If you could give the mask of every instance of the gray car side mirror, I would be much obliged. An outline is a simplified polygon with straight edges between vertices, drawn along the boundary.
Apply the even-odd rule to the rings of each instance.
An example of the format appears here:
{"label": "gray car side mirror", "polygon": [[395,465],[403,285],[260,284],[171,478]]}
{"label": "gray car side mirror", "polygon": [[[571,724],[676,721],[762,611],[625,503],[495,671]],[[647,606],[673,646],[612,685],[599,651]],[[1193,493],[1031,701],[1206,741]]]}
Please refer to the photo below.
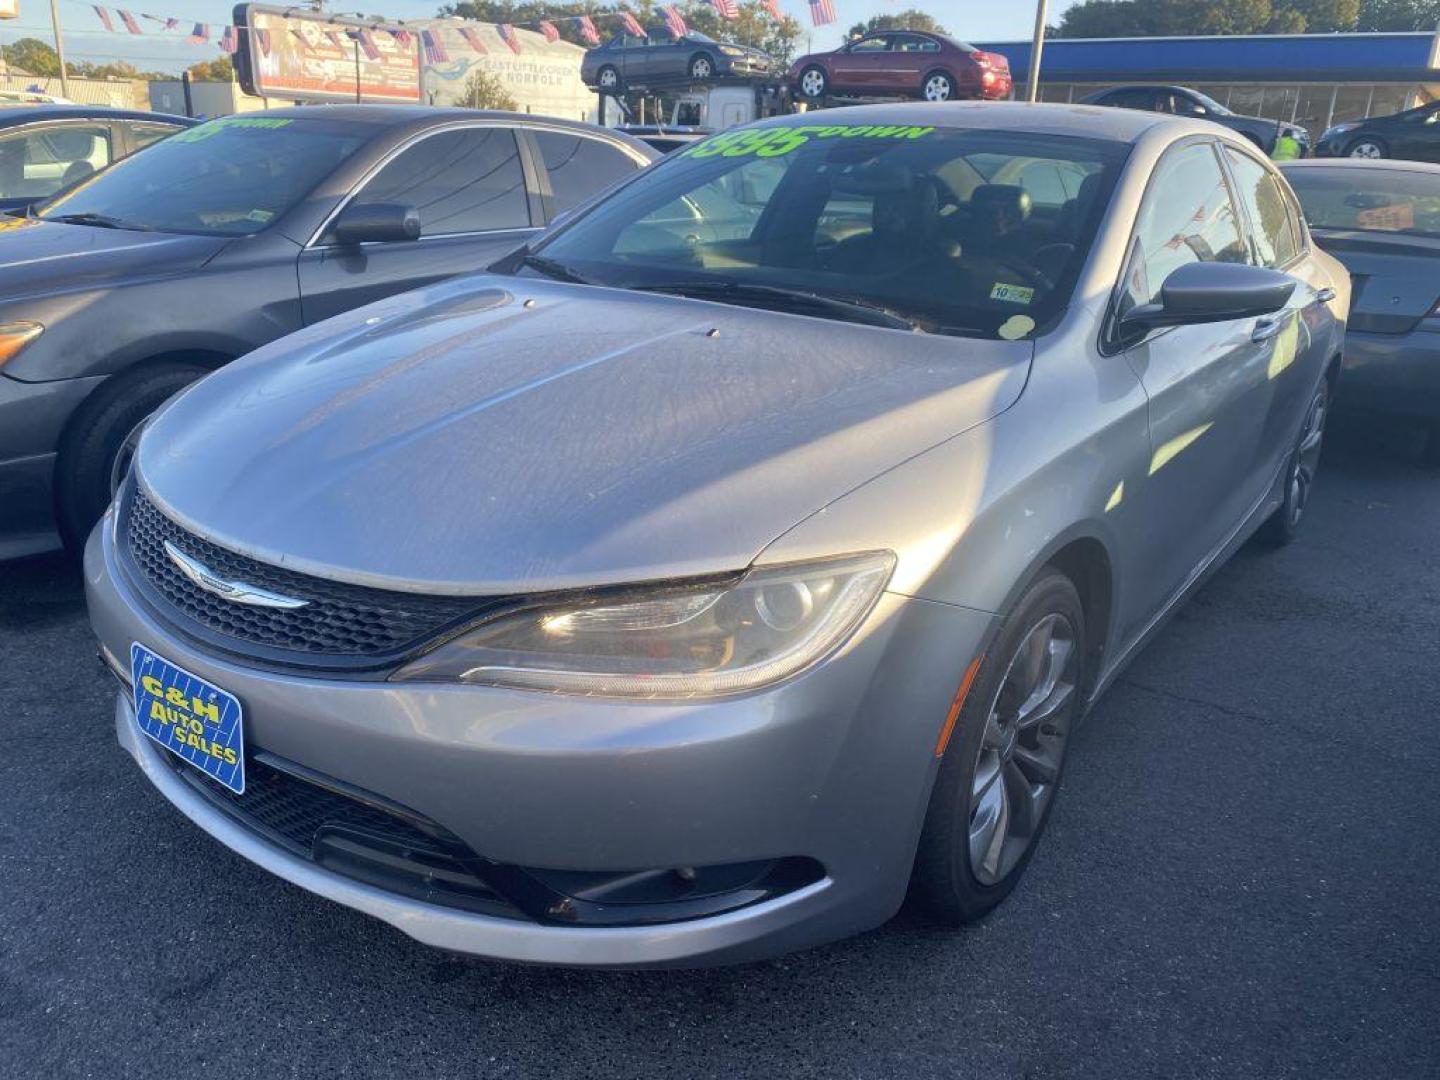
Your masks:
{"label": "gray car side mirror", "polygon": [[1195,262],[1179,267],[1168,276],[1162,285],[1160,302],[1136,306],[1121,318],[1121,325],[1128,329],[1146,330],[1159,327],[1217,322],[1256,317],[1274,312],[1283,307],[1295,289],[1296,280],[1285,274],[1269,268],[1222,262]]}
{"label": "gray car side mirror", "polygon": [[352,204],[342,212],[331,227],[330,238],[332,243],[346,245],[417,240],[421,235],[421,224],[417,209],[406,205],[387,203]]}

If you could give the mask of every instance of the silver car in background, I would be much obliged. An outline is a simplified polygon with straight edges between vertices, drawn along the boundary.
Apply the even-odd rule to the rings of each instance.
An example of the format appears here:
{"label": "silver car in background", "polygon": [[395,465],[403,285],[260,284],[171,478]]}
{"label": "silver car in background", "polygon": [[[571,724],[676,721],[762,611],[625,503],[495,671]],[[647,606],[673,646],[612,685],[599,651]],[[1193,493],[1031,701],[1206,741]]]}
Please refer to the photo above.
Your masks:
{"label": "silver car in background", "polygon": [[[1288,187],[1246,140],[1208,123],[1124,110],[993,103],[841,109],[733,130],[676,153],[488,273],[388,299],[292,335],[204,379],[164,409],[141,439],[131,477],[89,543],[85,565],[92,624],[119,679],[115,730],[150,782],[204,830],[274,873],[443,948],[529,962],[608,966],[675,966],[748,960],[835,939],[886,921],[910,889],[952,925],[983,916],[1017,884],[1053,805],[1074,723],[1174,608],[1257,528],[1281,544],[1304,522],[1350,291],[1339,264],[1314,247]],[[176,877],[202,882],[210,867],[176,865]]]}

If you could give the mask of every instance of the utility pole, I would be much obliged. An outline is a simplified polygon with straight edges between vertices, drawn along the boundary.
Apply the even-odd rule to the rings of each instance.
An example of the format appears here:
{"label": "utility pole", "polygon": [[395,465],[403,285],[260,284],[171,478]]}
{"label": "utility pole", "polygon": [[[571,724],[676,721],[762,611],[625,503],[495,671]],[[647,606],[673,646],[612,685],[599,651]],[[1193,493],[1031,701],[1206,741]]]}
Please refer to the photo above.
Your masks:
{"label": "utility pole", "polygon": [[1037,0],[1037,7],[1029,69],[1027,75],[1027,101],[1034,102],[1039,101],[1039,78],[1046,27],[1047,13],[1047,0]]}
{"label": "utility pole", "polygon": [[60,69],[60,79],[62,96],[69,98],[68,82],[60,20],[57,0],[50,0],[50,10],[56,51]]}

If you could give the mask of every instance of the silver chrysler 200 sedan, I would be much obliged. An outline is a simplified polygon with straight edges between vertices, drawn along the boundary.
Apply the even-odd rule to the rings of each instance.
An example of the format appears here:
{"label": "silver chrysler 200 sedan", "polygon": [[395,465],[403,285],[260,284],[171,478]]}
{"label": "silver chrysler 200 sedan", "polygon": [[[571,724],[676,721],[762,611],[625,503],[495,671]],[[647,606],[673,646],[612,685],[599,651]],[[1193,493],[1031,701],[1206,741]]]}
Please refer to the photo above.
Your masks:
{"label": "silver chrysler 200 sedan", "polygon": [[[1301,526],[1316,467],[1350,292],[1340,265],[1314,247],[1288,187],[1246,141],[1205,122],[1114,109],[996,104],[919,105],[825,111],[729,131],[672,155],[484,274],[391,298],[293,334],[206,378],[165,407],[141,439],[131,476],[86,551],[91,620],[123,688],[116,705],[118,739],[165,798],[225,845],[289,880],[448,949],[545,964],[659,966],[746,960],[831,940],[884,922],[911,889],[946,922],[978,918],[1016,886],[1052,808],[1073,724],[1196,583],[1257,529],[1283,543]],[[176,865],[176,876],[203,880],[213,867]]]}

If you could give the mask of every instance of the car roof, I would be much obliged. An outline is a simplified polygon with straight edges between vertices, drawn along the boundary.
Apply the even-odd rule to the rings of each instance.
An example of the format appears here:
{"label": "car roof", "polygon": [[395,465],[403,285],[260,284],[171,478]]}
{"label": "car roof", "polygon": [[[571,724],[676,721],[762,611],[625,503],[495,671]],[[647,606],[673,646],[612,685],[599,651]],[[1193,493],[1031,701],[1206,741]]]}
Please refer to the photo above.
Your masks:
{"label": "car roof", "polygon": [[0,102],[0,127],[54,120],[73,119],[135,119],[189,125],[198,122],[189,118],[143,110],[121,109],[98,105],[52,104],[35,104],[20,102]]}
{"label": "car roof", "polygon": [[764,121],[759,126],[781,126],[842,123],[876,125],[934,126],[1078,136],[1132,143],[1147,131],[1162,126],[1174,127],[1178,133],[1187,131],[1212,135],[1218,133],[1215,125],[1168,114],[1079,104],[967,101],[947,103],[914,102],[832,108]]}
{"label": "car roof", "polygon": [[1278,163],[1283,172],[1298,168],[1330,168],[1383,170],[1412,172],[1440,176],[1440,164],[1387,158],[1381,159],[1359,159],[1343,158],[1321,158],[1299,159]]}
{"label": "car roof", "polygon": [[294,118],[336,121],[368,125],[376,132],[405,128],[416,130],[464,120],[487,119],[500,121],[522,127],[563,128],[620,141],[650,157],[655,157],[654,150],[623,132],[589,123],[544,115],[531,115],[498,110],[467,109],[450,106],[360,104],[325,104],[300,108],[286,107],[243,113],[244,118]]}

